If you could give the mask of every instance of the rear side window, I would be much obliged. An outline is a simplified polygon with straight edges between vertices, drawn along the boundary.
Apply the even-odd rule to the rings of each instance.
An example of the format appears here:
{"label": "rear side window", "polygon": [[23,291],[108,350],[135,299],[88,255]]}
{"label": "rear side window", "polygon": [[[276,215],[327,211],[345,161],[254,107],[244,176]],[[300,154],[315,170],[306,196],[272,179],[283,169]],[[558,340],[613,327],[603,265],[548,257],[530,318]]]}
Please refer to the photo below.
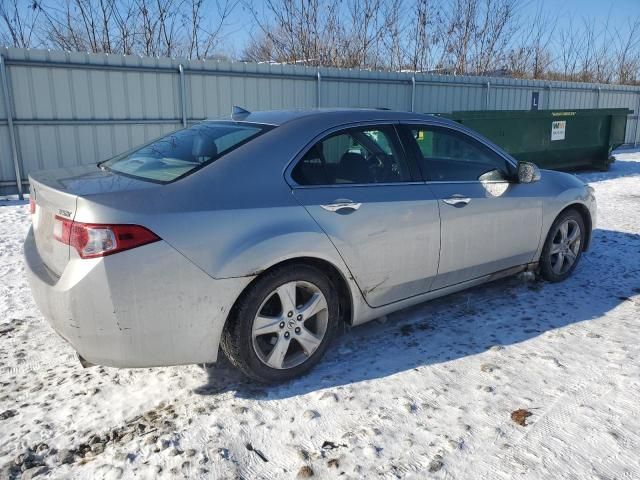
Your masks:
{"label": "rear side window", "polygon": [[424,178],[430,181],[457,181],[502,180],[508,178],[510,174],[510,166],[506,160],[479,142],[465,134],[451,129],[436,127],[417,126],[409,128],[410,137],[414,140],[417,147],[418,162]]}
{"label": "rear side window", "polygon": [[180,130],[147,144],[139,149],[103,162],[101,166],[115,172],[146,180],[164,183],[175,180],[212,162],[232,150],[258,136],[270,127],[256,124],[227,122],[205,122],[186,129]]}
{"label": "rear side window", "polygon": [[377,183],[392,183],[410,180],[410,174],[393,127],[360,127],[341,131],[330,136],[314,145],[303,157],[294,168],[291,175],[294,181],[300,185],[368,184]]}

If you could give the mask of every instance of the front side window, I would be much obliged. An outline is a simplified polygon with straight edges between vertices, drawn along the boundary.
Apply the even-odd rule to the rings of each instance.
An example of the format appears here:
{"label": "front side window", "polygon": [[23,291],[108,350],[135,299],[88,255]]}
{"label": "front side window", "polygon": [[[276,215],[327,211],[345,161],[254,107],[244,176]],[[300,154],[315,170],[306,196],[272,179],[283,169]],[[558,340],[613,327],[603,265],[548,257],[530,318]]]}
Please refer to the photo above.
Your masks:
{"label": "front side window", "polygon": [[371,184],[376,183],[393,183],[407,181],[411,178],[393,127],[361,127],[341,131],[332,135],[317,143],[305,154],[292,171],[292,179],[301,185]]}
{"label": "front side window", "polygon": [[235,148],[263,133],[268,127],[260,125],[229,122],[203,122],[192,127],[177,131],[150,143],[131,153],[124,154],[101,163],[100,166],[115,172],[132,176],[141,179],[165,183],[172,181],[214,161]]}
{"label": "front side window", "polygon": [[420,127],[409,127],[409,135],[415,142],[418,163],[425,179],[429,181],[480,181],[503,180],[509,178],[510,166],[506,160],[476,140],[460,132],[442,127],[418,126]]}

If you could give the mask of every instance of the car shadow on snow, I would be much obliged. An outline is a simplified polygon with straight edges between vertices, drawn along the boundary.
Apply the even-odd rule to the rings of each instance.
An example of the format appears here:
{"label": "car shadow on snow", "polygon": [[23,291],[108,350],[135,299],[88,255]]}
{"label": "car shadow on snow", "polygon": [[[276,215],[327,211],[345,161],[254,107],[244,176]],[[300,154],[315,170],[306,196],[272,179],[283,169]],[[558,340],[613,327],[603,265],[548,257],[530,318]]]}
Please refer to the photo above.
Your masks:
{"label": "car shadow on snow", "polygon": [[611,180],[622,177],[639,176],[640,174],[640,157],[638,161],[617,159],[614,163],[612,163],[609,170],[605,172],[601,171],[587,170],[572,172],[584,181],[590,183],[602,181]]}
{"label": "car shadow on snow", "polygon": [[348,328],[333,342],[324,358],[312,372],[301,378],[282,385],[264,386],[247,380],[221,356],[219,363],[206,367],[207,383],[196,389],[197,394],[209,395],[232,390],[237,397],[263,400],[285,398],[324,389],[388,376],[415,368],[438,364],[481,353],[496,345],[506,346],[522,342],[546,332],[573,324],[597,319],[623,302],[638,302],[630,297],[640,293],[640,235],[615,231],[597,229],[594,234],[591,250],[583,255],[580,265],[567,281],[555,284],[527,278],[523,275],[498,281],[396,312],[383,321],[377,320],[355,328]]}

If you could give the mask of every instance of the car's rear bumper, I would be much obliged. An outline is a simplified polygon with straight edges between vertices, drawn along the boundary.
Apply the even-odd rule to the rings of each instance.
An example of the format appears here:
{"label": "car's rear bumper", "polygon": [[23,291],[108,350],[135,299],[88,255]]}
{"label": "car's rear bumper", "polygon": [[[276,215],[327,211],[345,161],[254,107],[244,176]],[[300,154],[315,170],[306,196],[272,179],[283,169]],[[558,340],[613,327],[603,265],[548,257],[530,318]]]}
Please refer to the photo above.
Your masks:
{"label": "car's rear bumper", "polygon": [[229,311],[243,288],[251,281],[250,277],[219,280],[212,278],[163,241],[158,242],[102,258],[90,259],[71,259],[59,278],[46,268],[37,250],[31,229],[23,246],[29,281],[36,304],[54,329],[87,361],[95,364],[118,367],[143,367],[212,362],[216,360],[221,333]]}

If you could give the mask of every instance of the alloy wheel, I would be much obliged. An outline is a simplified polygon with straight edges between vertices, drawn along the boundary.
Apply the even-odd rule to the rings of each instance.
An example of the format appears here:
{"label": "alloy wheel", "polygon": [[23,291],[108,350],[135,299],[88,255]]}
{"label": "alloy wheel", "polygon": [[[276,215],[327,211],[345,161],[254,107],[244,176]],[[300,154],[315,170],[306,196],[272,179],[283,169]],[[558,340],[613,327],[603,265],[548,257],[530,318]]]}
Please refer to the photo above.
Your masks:
{"label": "alloy wheel", "polygon": [[549,253],[552,271],[556,274],[561,275],[568,271],[572,267],[576,261],[580,252],[581,244],[581,231],[577,222],[572,219],[568,219],[559,225],[554,235]]}
{"label": "alloy wheel", "polygon": [[327,330],[329,314],[326,298],[320,289],[314,284],[304,281],[291,281],[280,286],[270,293],[259,307],[252,326],[252,341],[254,350],[260,360],[266,365],[275,369],[286,369],[295,367],[305,362],[320,346]]}

